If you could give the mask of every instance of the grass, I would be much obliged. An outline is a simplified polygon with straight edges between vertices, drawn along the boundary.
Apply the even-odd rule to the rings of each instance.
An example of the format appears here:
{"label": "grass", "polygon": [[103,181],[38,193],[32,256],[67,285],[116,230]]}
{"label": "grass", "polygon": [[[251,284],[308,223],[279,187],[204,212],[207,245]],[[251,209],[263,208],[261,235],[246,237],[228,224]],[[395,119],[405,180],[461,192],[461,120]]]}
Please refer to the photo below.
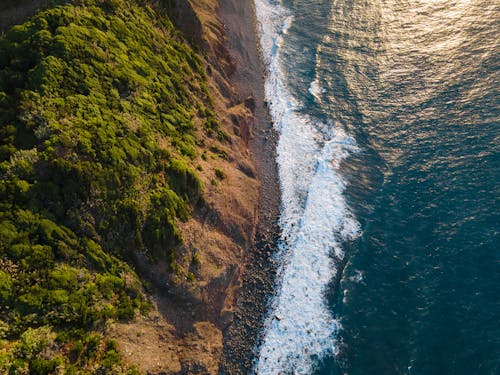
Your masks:
{"label": "grass", "polygon": [[81,0],[39,13],[22,25],[15,26],[0,38],[0,252],[2,265],[0,272],[0,372],[44,374],[53,373],[64,367],[71,373],[135,373],[134,369],[123,364],[114,345],[96,333],[108,319],[129,320],[140,311],[145,312],[149,305],[141,282],[134,271],[135,253],[141,252],[153,260],[162,259],[175,265],[175,248],[182,240],[176,224],[188,219],[195,204],[201,199],[202,186],[192,166],[199,153],[197,142],[203,134],[221,137],[207,88],[203,62],[183,40],[168,18],[138,0]]}

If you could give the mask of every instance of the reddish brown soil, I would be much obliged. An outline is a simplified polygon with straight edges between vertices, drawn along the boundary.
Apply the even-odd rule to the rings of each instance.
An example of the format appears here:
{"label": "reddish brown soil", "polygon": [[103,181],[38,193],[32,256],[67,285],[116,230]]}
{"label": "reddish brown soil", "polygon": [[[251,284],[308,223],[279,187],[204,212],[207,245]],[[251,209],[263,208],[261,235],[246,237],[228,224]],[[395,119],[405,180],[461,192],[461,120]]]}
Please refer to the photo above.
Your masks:
{"label": "reddish brown soil", "polygon": [[[212,157],[200,161],[207,205],[195,214],[194,218],[182,226],[184,242],[184,269],[196,275],[197,281],[173,280],[164,272],[165,264],[145,265],[152,273],[156,285],[165,285],[155,296],[155,309],[149,317],[137,319],[133,324],[115,324],[109,332],[119,343],[123,353],[144,372],[174,374],[245,374],[251,370],[252,351],[258,340],[268,295],[272,291],[274,267],[269,258],[274,250],[277,233],[277,219],[279,211],[279,191],[275,158],[276,138],[264,100],[263,71],[257,46],[252,0],[179,0],[175,16],[179,26],[190,40],[204,50],[211,66],[208,70],[211,89],[215,99],[216,108],[225,130],[231,136],[228,144],[206,139],[208,148],[215,147],[227,153],[228,158]],[[214,179],[214,169],[221,169],[227,177],[222,180]],[[199,259],[199,263],[192,264],[194,253]]]}
{"label": "reddish brown soil", "polygon": [[[181,270],[173,277],[166,264],[150,264],[147,260],[139,258],[140,270],[156,289],[152,296],[153,310],[147,317],[139,317],[130,323],[109,323],[104,333],[118,342],[121,353],[143,373],[154,374],[231,374],[248,373],[251,367],[252,349],[257,343],[266,301],[273,284],[274,267],[269,260],[277,234],[276,223],[279,210],[279,191],[275,158],[276,139],[264,100],[263,72],[257,47],[252,0],[176,0],[175,18],[188,39],[202,50],[208,61],[207,74],[217,113],[229,140],[225,143],[206,136],[200,150],[209,150],[197,163],[204,188],[205,204],[195,212],[192,219],[180,226],[185,244],[179,250],[178,262]],[[0,10],[0,33],[12,25],[21,22],[46,4],[53,3],[48,0],[19,1],[16,7]],[[223,171],[224,178],[216,177],[215,170]]]}

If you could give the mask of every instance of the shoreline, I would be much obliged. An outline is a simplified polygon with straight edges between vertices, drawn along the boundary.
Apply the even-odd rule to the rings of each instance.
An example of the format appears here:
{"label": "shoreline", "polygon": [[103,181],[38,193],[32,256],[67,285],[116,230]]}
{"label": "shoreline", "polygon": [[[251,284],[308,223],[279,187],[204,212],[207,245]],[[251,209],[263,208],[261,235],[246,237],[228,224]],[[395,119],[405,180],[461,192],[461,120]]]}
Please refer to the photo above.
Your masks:
{"label": "shoreline", "polygon": [[[214,73],[209,73],[209,82],[228,133],[238,126],[233,147],[226,147],[232,161],[225,160],[202,168],[208,172],[217,167],[227,170],[229,183],[222,183],[207,196],[210,200],[211,216],[205,212],[182,227],[191,243],[186,249],[191,251],[204,241],[203,267],[190,268],[205,284],[197,289],[187,282],[175,289],[161,270],[164,264],[156,265],[152,273],[152,265],[145,263],[141,266],[147,268],[155,288],[151,296],[154,306],[152,313],[126,323],[118,322],[107,328],[106,335],[116,341],[125,360],[136,365],[145,373],[158,374],[164,373],[181,374],[195,373],[248,374],[252,370],[257,347],[262,337],[264,319],[268,310],[268,301],[274,290],[276,267],[272,260],[280,234],[278,222],[281,201],[276,158],[277,133],[274,129],[265,98],[265,71],[262,61],[253,0],[194,0],[187,2],[178,2],[175,15],[176,27],[184,32],[188,40],[204,49]],[[38,8],[25,6],[12,9],[24,19],[35,13]],[[140,354],[141,348],[148,347],[148,355]],[[35,4],[42,4],[46,0],[38,0]],[[225,201],[229,194],[233,200]],[[206,180],[204,185],[211,186]]]}
{"label": "shoreline", "polygon": [[242,285],[239,291],[232,322],[223,332],[224,344],[219,374],[248,374],[253,367],[255,350],[261,339],[263,325],[268,306],[269,296],[273,293],[275,284],[276,266],[272,259],[280,234],[278,222],[280,211],[281,196],[280,192],[276,159],[276,150],[278,135],[274,128],[265,100],[265,71],[260,52],[254,4],[252,0],[220,0],[218,13],[224,25],[227,40],[226,46],[236,66],[236,70],[229,78],[241,99],[253,97],[255,104],[249,146],[252,160],[256,168],[260,185],[259,200],[255,238],[244,260],[244,271],[242,277]]}

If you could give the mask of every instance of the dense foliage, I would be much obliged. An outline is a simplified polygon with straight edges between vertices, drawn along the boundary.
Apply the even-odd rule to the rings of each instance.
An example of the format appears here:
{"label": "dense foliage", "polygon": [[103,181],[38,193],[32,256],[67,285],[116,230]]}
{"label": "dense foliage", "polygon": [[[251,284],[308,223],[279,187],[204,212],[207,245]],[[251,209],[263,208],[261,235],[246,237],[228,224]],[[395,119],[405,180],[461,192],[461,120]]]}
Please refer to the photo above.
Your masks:
{"label": "dense foliage", "polygon": [[[217,127],[207,89],[201,60],[182,40],[167,17],[160,16],[148,6],[132,0],[80,0],[71,5],[61,6],[40,13],[23,25],[15,26],[0,39],[0,314],[0,372],[44,374],[66,369],[70,374],[80,371],[118,373],[119,360],[112,341],[106,343],[97,335],[87,333],[110,319],[129,319],[140,309],[148,308],[141,285],[131,267],[137,254],[165,260],[175,269],[174,245],[181,240],[176,228],[177,221],[187,219],[193,206],[201,199],[201,185],[189,162],[196,156],[196,144],[202,131],[213,132]],[[62,357],[55,358],[46,353],[55,347]]]}

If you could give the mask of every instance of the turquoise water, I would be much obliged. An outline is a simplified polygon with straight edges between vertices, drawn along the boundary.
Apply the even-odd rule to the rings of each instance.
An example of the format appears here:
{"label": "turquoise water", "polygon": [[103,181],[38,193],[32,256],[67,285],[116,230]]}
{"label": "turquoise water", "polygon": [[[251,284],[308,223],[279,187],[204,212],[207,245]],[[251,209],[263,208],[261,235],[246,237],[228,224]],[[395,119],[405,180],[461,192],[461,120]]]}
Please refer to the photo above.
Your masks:
{"label": "turquoise water", "polygon": [[265,63],[268,70],[267,95],[279,135],[278,160],[283,197],[281,222],[283,236],[278,259],[281,263],[279,289],[272,301],[255,370],[262,374],[297,373],[334,374],[500,374],[500,247],[498,242],[500,161],[499,44],[500,6],[492,0],[455,0],[291,1],[255,0]]}

